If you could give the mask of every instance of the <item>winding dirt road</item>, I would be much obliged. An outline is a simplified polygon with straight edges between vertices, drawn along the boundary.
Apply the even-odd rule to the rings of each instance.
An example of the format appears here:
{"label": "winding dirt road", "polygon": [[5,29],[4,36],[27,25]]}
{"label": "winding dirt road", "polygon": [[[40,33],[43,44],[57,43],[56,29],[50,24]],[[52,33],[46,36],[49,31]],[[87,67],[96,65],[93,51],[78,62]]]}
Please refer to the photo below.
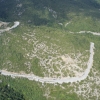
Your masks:
{"label": "winding dirt road", "polygon": [[15,24],[11,27],[7,27],[6,29],[0,29],[0,33],[2,33],[10,30],[17,27],[17,26],[21,23],[17,21],[13,23]]}

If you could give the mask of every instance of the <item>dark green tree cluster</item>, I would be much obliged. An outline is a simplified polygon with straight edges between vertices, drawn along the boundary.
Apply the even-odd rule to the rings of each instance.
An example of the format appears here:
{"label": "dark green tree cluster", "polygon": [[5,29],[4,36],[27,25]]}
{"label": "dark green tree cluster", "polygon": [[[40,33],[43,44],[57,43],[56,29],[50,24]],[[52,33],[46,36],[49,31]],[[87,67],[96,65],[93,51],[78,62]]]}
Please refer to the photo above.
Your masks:
{"label": "dark green tree cluster", "polygon": [[7,85],[5,85],[2,83],[0,83],[0,100],[25,100],[23,96],[24,95],[20,93],[14,90],[14,89]]}

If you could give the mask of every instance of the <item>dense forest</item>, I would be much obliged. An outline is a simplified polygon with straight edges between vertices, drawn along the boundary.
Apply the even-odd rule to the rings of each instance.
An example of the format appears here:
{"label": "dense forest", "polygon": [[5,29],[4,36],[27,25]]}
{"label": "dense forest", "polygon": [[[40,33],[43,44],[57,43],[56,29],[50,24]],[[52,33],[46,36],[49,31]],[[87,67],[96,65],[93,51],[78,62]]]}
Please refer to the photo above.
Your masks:
{"label": "dense forest", "polygon": [[[95,0],[87,0],[89,1],[85,0],[84,1],[82,0],[62,0],[64,1],[58,0],[29,0],[31,1],[26,0],[22,1],[24,0],[10,0],[9,2],[6,0],[1,0],[0,3],[0,19],[5,21],[9,21],[20,20],[24,22],[30,22],[31,20],[31,24],[38,25],[50,25],[56,22],[63,21],[65,21],[65,19],[69,19],[68,16],[69,13],[76,13],[76,15],[80,15],[78,14],[82,13],[86,16],[92,16],[98,18],[99,18],[100,14],[97,11],[97,9],[100,9],[100,4]],[[57,13],[57,17],[55,20],[52,15],[53,13]],[[51,9],[50,13],[48,10],[48,9],[50,10]]]}
{"label": "dense forest", "polygon": [[10,86],[3,83],[0,83],[0,100],[25,100],[25,99],[22,93],[18,92],[12,88]]}

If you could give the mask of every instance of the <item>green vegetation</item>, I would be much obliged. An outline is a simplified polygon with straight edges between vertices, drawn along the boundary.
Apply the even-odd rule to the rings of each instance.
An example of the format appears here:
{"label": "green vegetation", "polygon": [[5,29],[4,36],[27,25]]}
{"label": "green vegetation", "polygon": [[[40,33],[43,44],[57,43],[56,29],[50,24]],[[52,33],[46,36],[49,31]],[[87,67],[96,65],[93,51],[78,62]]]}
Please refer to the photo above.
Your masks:
{"label": "green vegetation", "polygon": [[[87,62],[89,58],[89,54],[90,42],[95,42],[95,53],[94,57],[93,68],[100,72],[100,36],[96,36],[89,33],[84,33],[80,34],[76,32],[85,31],[100,32],[100,0],[8,0],[10,1],[4,0],[0,0],[0,21],[11,22],[8,27],[12,26],[14,21],[18,20],[21,24],[16,28],[7,32],[0,33],[0,70],[7,69],[8,71],[24,73],[33,73],[36,75],[43,77],[47,75],[48,78],[49,73],[54,71],[47,72],[49,68],[50,70],[52,66],[54,70],[58,71],[57,66],[60,67],[60,61],[62,61],[61,56],[68,54],[72,57],[70,58],[76,59],[78,54],[82,54],[82,56],[87,58],[80,58],[77,60],[82,61],[77,64],[85,69],[87,67],[82,65],[82,63]],[[58,84],[53,85],[51,84],[42,84],[38,82],[32,81],[22,78],[16,78],[14,79],[10,77],[0,75],[0,77],[3,82],[4,83],[0,83],[0,100],[90,100],[96,100],[95,93],[92,97],[92,93],[88,94],[91,98],[84,98],[82,92],[78,95],[78,89],[80,93],[79,86],[90,82],[94,84],[90,87],[92,92],[96,89],[100,88],[92,79],[92,81],[88,78],[84,81],[83,81],[78,84],[77,83],[73,84],[67,83],[69,84],[62,84],[63,88]],[[64,75],[67,75],[68,71],[62,70]],[[92,72],[90,72],[91,79],[94,78]],[[66,63],[65,62],[61,62],[62,66]],[[73,73],[70,73],[70,76],[73,76]],[[83,90],[86,90],[86,86]],[[4,28],[2,26],[0,29]],[[76,91],[73,89],[76,88]],[[86,94],[89,91],[87,90]]]}
{"label": "green vegetation", "polygon": [[7,85],[4,85],[4,83],[0,83],[0,100],[25,100],[22,94],[14,90],[14,89]]}
{"label": "green vegetation", "polygon": [[[76,16],[80,16],[78,15],[82,14],[87,17],[91,16],[96,19],[96,18],[99,19],[100,14],[99,10],[100,8],[100,4],[99,4],[94,0],[76,0],[62,0],[64,1],[56,0],[38,0],[29,0],[31,1],[25,0],[11,0],[8,2],[5,0],[4,0],[0,2],[0,19],[5,21],[9,21],[20,20],[27,23],[28,24],[33,24],[37,26],[43,25],[50,26],[54,27],[56,22],[57,23],[59,22],[64,23],[67,19],[67,21],[73,19],[71,18],[75,16],[70,16],[69,18],[69,14],[72,13]],[[54,15],[57,15],[57,18],[54,17]],[[51,9],[51,11],[48,10]],[[96,0],[98,1],[100,0]]]}
{"label": "green vegetation", "polygon": [[[41,59],[48,59],[49,56],[56,57],[59,55],[63,55],[68,54],[75,53],[75,56],[80,50],[80,52],[85,54],[85,50],[89,50],[90,44],[90,40],[89,42],[85,35],[71,34],[63,30],[57,29],[58,28],[53,28],[42,26],[38,27],[31,27],[33,28],[23,25],[25,26],[20,26],[8,34],[9,33],[3,33],[1,37],[0,38],[1,43],[0,46],[0,60],[1,64],[0,68],[6,69],[17,72],[24,71],[27,73],[33,72],[36,75],[40,76],[44,76],[43,72],[45,72],[45,69],[43,65],[41,67],[40,64]],[[56,54],[56,49],[58,54]],[[44,45],[42,48],[41,45]],[[29,35],[33,35],[33,37],[31,36]],[[35,35],[33,34],[36,33]],[[34,57],[31,56],[33,55]],[[87,58],[86,61],[88,60]],[[49,66],[48,64],[47,67]],[[32,29],[34,28],[34,30]],[[52,53],[53,51],[54,53]],[[73,56],[72,58],[74,58]],[[52,65],[51,67],[53,67]],[[27,56],[28,55],[30,56]]]}
{"label": "green vegetation", "polygon": [[[4,90],[6,86],[6,93],[10,94],[14,96],[14,94],[18,94],[16,95],[17,97],[19,95],[19,99],[0,99],[1,100],[47,100],[47,99],[46,97],[48,96],[44,96],[44,95],[49,93],[45,90],[48,90],[49,87],[49,92],[50,92],[48,100],[54,100],[54,99],[56,96],[56,100],[80,100],[76,93],[70,94],[72,93],[67,93],[70,89],[74,89],[68,86],[67,88],[66,86],[67,90],[62,90],[60,86],[58,85],[56,86],[52,85],[44,84],[44,88],[42,84],[37,82],[31,81],[30,81],[26,79],[19,78],[13,79],[10,77],[0,76],[0,77],[2,80],[4,82],[2,83],[0,83],[0,89],[3,88]],[[3,85],[3,84],[4,83],[8,84],[9,84],[9,88],[7,85]],[[8,90],[10,91],[12,92],[8,92]],[[20,99],[21,96],[22,99]],[[2,92],[1,90],[0,93]],[[20,92],[15,92],[18,91]],[[7,96],[6,94],[5,96]],[[83,98],[82,100],[84,100]]]}
{"label": "green vegetation", "polygon": [[[9,96],[11,94],[11,96],[12,96],[15,97],[14,96],[18,98],[18,99],[15,98],[16,99],[0,99],[0,100],[46,100],[44,96],[43,95],[44,92],[43,91],[40,87],[36,82],[30,81],[26,79],[21,79],[19,78],[13,79],[10,77],[5,77],[0,75],[0,79],[2,79],[3,83],[0,83],[0,89],[3,88],[2,90],[6,88],[4,87],[8,88],[8,90],[6,89],[5,92],[9,94],[9,95],[6,95],[5,93],[5,97]],[[3,96],[4,95],[3,91],[0,90],[0,94],[1,92]],[[9,87],[5,85],[1,85],[4,84],[5,84],[5,83],[9,85]],[[15,92],[18,91],[20,92]],[[8,91],[9,90],[9,93]],[[20,99],[21,98],[23,99]]]}

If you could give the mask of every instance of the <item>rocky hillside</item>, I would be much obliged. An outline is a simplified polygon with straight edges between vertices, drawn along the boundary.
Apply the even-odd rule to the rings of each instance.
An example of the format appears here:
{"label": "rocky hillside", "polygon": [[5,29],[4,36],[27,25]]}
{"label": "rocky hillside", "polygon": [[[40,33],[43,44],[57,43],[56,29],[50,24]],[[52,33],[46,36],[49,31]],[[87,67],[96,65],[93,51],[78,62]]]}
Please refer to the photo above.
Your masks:
{"label": "rocky hillside", "polygon": [[9,0],[11,1],[5,0],[0,0],[0,19],[4,21],[11,21],[20,20],[26,22],[31,23],[35,25],[50,25],[56,22],[63,22],[67,19],[68,20],[72,18],[70,18],[69,14],[74,14],[70,17],[78,16],[81,14],[83,14],[85,16],[91,16],[95,18],[99,18],[100,14],[98,10],[100,9],[100,7],[99,3],[95,0],[23,0]]}

